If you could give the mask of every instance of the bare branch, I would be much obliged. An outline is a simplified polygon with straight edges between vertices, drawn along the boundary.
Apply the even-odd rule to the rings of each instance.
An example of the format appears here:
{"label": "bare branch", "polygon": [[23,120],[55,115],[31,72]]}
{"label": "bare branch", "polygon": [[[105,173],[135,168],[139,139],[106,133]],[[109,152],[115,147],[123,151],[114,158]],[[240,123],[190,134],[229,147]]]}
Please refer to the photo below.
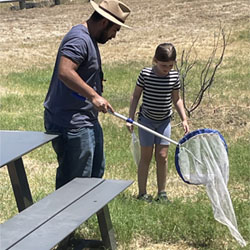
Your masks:
{"label": "bare branch", "polygon": [[[194,48],[195,43],[197,39],[193,42],[190,48],[186,54],[185,50],[182,51],[180,67],[176,69],[180,72],[180,79],[182,86],[181,86],[183,102],[184,103],[184,107],[189,117],[190,117],[192,112],[197,109],[200,104],[201,103],[205,93],[211,86],[213,84],[216,73],[223,60],[227,43],[230,33],[227,38],[225,34],[224,29],[220,27],[218,35],[214,34],[214,44],[213,49],[210,55],[200,73],[199,82],[200,80],[200,88],[193,102],[190,107],[187,107],[187,103],[186,99],[187,97],[187,87],[189,83],[187,80],[187,76],[188,76],[190,72],[197,63],[197,53],[194,60],[191,63],[191,53]],[[215,64],[215,59],[221,38],[222,36],[222,50],[219,59]],[[213,67],[214,62],[215,66]]]}

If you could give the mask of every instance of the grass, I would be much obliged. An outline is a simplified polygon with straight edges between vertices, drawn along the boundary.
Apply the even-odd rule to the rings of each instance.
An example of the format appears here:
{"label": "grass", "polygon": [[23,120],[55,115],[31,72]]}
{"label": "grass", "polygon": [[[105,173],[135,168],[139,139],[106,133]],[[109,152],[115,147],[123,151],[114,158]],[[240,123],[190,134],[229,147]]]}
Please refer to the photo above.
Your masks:
{"label": "grass", "polygon": [[[174,146],[170,146],[169,161],[169,183],[167,188],[172,204],[168,206],[156,203],[146,204],[135,199],[137,193],[136,180],[136,168],[129,149],[131,137],[122,121],[107,114],[100,114],[100,119],[103,127],[105,139],[106,167],[105,178],[124,179],[130,179],[135,180],[134,184],[110,203],[110,209],[119,249],[135,249],[135,241],[140,242],[140,246],[146,249],[149,244],[163,244],[162,250],[165,249],[164,244],[178,245],[180,250],[189,247],[193,249],[241,249],[225,226],[215,221],[210,202],[203,187],[186,185],[182,183],[176,173],[174,166]],[[249,176],[250,149],[248,124],[250,119],[249,110],[250,105],[249,100],[249,67],[250,59],[240,60],[233,57],[227,57],[222,68],[217,75],[215,84],[205,96],[202,104],[190,119],[192,130],[207,125],[217,129],[224,135],[229,147],[230,174],[229,189],[237,218],[239,230],[246,241],[250,241]],[[0,79],[1,89],[5,90],[1,97],[1,129],[16,130],[33,130],[44,131],[43,124],[43,101],[46,94],[52,72],[51,68],[45,69],[33,68],[27,71],[9,74]],[[104,95],[110,102],[117,112],[127,115],[130,97],[140,69],[145,66],[143,62],[131,62],[127,64],[115,65],[104,65],[105,78]],[[33,197],[36,202],[54,190],[54,186],[56,166],[56,157],[49,143],[25,156],[24,161]],[[0,221],[3,222],[17,213],[16,206],[6,168],[1,168],[0,183],[0,195],[1,199],[0,208]],[[97,225],[97,221],[95,216],[77,230],[77,237],[95,238],[100,236]],[[149,191],[154,195],[156,191],[154,160],[151,165],[148,186]],[[175,115],[172,137],[177,140],[182,137],[182,130],[178,124],[178,119]],[[243,32],[238,35],[238,40],[244,40],[248,33]]]}

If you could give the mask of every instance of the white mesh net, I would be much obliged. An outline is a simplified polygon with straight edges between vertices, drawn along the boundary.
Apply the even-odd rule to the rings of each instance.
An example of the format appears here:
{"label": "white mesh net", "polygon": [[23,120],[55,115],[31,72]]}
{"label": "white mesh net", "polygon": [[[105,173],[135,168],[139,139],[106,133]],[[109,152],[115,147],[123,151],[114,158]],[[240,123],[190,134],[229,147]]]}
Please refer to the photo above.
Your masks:
{"label": "white mesh net", "polygon": [[227,187],[229,176],[229,164],[226,146],[219,133],[198,133],[184,141],[181,145],[177,147],[176,154],[176,168],[182,179],[186,182],[192,184],[201,184],[205,185],[208,196],[211,202],[215,219],[228,227],[231,233],[239,243],[242,246],[246,246],[246,242],[238,231],[236,219],[231,199]]}
{"label": "white mesh net", "polygon": [[[246,242],[238,231],[236,219],[231,199],[227,187],[229,176],[229,164],[225,141],[221,134],[218,131],[209,129],[203,129],[194,131],[188,134],[178,143],[173,140],[162,135],[124,116],[114,112],[112,114],[151,133],[172,143],[177,145],[175,155],[175,163],[177,171],[182,179],[189,184],[201,184],[205,185],[208,196],[212,204],[215,219],[228,227],[231,233],[239,243],[242,246],[246,246]],[[137,166],[140,158],[140,148],[139,141],[133,132],[130,148]]]}

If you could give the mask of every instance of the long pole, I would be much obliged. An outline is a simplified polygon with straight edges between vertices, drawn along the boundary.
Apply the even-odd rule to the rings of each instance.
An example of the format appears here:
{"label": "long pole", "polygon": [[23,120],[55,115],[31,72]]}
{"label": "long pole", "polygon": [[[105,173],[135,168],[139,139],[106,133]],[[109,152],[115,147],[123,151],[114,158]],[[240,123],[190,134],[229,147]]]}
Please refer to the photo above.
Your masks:
{"label": "long pole", "polygon": [[[137,126],[145,130],[150,133],[155,135],[170,142],[171,143],[176,144],[174,145],[179,145],[179,143],[159,133],[152,130],[147,127],[136,122],[130,118],[125,117],[125,116],[120,114],[116,112],[112,112],[111,110],[108,110],[109,113],[119,118]],[[74,92],[72,92],[72,96],[73,95],[78,98],[83,99],[81,100],[86,101],[86,98]]]}
{"label": "long pole", "polygon": [[143,125],[142,125],[139,123],[135,121],[130,118],[125,117],[125,116],[120,114],[116,112],[113,112],[109,111],[109,113],[123,120],[125,120],[125,121],[137,126],[138,127],[139,127],[150,133],[155,135],[170,142],[171,143],[176,144],[174,145],[179,145],[179,143],[159,133],[154,131]]}

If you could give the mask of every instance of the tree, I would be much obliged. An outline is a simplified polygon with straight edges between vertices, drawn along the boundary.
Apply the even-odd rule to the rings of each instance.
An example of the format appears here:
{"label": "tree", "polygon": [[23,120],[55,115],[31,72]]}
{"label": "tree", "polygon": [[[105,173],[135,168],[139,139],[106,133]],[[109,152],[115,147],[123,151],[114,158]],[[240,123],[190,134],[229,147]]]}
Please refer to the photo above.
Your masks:
{"label": "tree", "polygon": [[[226,36],[224,29],[220,27],[218,35],[214,34],[214,44],[213,49],[208,59],[204,65],[199,75],[199,79],[200,85],[199,91],[195,95],[195,97],[190,106],[188,106],[187,101],[188,96],[187,95],[187,90],[190,83],[187,79],[187,77],[190,73],[193,68],[197,65],[197,55],[195,52],[195,58],[192,62],[191,57],[192,53],[195,47],[195,42],[196,44],[197,39],[193,42],[191,46],[187,51],[183,50],[181,55],[180,64],[181,65],[177,65],[177,70],[179,71],[180,75],[182,97],[185,109],[187,113],[188,117],[191,117],[191,113],[198,108],[203,99],[205,92],[212,86],[217,71],[223,60],[230,33]],[[216,59],[216,55],[221,41],[222,39],[222,46],[220,54],[219,59]]]}

